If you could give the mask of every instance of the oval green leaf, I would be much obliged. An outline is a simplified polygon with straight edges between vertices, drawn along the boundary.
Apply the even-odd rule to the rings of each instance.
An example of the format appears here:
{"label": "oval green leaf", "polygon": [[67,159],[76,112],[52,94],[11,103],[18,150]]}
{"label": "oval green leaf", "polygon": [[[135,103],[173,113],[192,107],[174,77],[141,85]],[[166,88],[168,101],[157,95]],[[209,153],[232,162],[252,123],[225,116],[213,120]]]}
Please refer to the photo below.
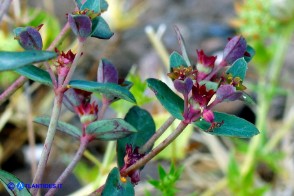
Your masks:
{"label": "oval green leaf", "polygon": [[126,145],[129,144],[134,148],[143,146],[152,136],[155,132],[155,124],[152,117],[149,112],[137,106],[133,106],[128,112],[125,117],[125,121],[132,125],[132,126],[136,128],[137,132],[129,135],[129,136],[118,140],[117,143],[117,159],[119,168],[122,168],[124,164],[124,158],[126,154]]}
{"label": "oval green leaf", "polygon": [[[234,115],[230,115],[225,113],[215,112],[214,111],[215,122],[222,122],[223,120],[223,124],[219,127],[214,128],[212,131],[207,131],[205,132],[213,135],[226,136],[244,138],[249,138],[254,136],[255,135],[259,134],[259,132],[255,125],[245,120]],[[199,120],[193,123],[196,126],[203,130],[208,130],[211,124],[202,119]]]}
{"label": "oval green leaf", "polygon": [[[0,180],[3,185],[10,195],[32,196],[31,195],[29,191],[19,179],[15,176],[14,175],[3,170],[0,170]],[[19,187],[20,185],[22,188],[22,189]]]}
{"label": "oval green leaf", "polygon": [[132,103],[136,103],[135,97],[133,95],[130,91],[125,88],[120,86],[120,85],[112,83],[99,83],[91,81],[73,80],[74,81],[70,81],[69,86],[70,88],[74,88],[83,90],[91,92],[96,92],[101,93],[107,96],[112,96],[121,98]]}
{"label": "oval green leaf", "polygon": [[102,120],[96,121],[92,123],[87,126],[86,131],[88,134],[92,134],[95,135],[95,139],[102,140],[115,140],[126,137],[127,136],[132,133],[137,132],[135,128],[127,122],[125,120],[117,118],[117,119]]}
{"label": "oval green leaf", "polygon": [[170,68],[174,68],[182,66],[187,67],[187,63],[186,62],[183,58],[178,52],[175,51],[170,55],[169,60]]}
{"label": "oval green leaf", "polygon": [[161,81],[157,79],[151,78],[147,79],[147,81],[149,87],[155,94],[157,98],[166,110],[177,119],[182,120],[184,119],[182,115],[184,108],[184,102],[182,98],[181,98],[170,89],[166,84]]}
{"label": "oval green leaf", "polygon": [[13,70],[24,66],[30,64],[45,61],[55,58],[58,55],[54,52],[44,51],[31,50],[33,51],[13,52],[0,52],[0,71]]}
{"label": "oval green leaf", "polygon": [[120,173],[118,169],[116,167],[112,169],[108,176],[103,190],[101,194],[103,196],[134,196],[135,194],[134,187],[128,178],[126,182],[121,181]]}
{"label": "oval green leaf", "polygon": [[34,81],[39,82],[46,85],[51,86],[52,86],[52,81],[50,76],[48,72],[33,65],[28,65],[23,67],[22,67],[15,70],[14,71],[19,74],[24,76]]}
{"label": "oval green leaf", "polygon": [[244,82],[244,79],[246,75],[247,67],[247,63],[243,57],[238,59],[237,59],[229,69],[228,69],[226,73],[228,74],[232,74],[232,75],[234,78],[237,77],[241,78]]}
{"label": "oval green leaf", "polygon": [[99,17],[94,18],[92,21],[92,32],[91,37],[93,37],[101,39],[109,39],[115,34],[110,30],[109,26],[103,18],[99,16]]}
{"label": "oval green leaf", "polygon": [[[81,137],[82,131],[76,127],[70,124],[60,121],[58,121],[56,129],[60,131],[70,135],[77,139],[79,139]],[[45,126],[49,126],[50,122],[50,117],[36,117],[34,120],[34,122]]]}

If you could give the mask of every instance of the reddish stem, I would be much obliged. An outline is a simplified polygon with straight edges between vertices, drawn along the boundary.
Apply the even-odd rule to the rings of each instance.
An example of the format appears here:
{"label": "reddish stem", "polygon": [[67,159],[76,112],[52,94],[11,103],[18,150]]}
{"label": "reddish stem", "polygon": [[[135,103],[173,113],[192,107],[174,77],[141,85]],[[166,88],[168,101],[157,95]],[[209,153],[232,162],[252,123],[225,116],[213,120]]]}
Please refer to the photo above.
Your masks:
{"label": "reddish stem", "polygon": [[[80,138],[80,145],[78,150],[75,155],[73,159],[67,167],[60,176],[55,183],[56,184],[62,184],[66,178],[67,178],[74,168],[81,158],[89,143],[89,142],[94,138],[88,135],[84,135],[86,136]],[[54,188],[51,188],[46,194],[45,196],[47,196],[54,195],[58,189]]]}
{"label": "reddish stem", "polygon": [[179,136],[182,132],[187,126],[188,124],[181,122],[173,133],[171,134],[162,142],[156,147],[152,150],[146,155],[135,163],[123,171],[121,171],[121,175],[123,176],[127,176],[130,173],[142,167],[143,166],[154,157],[164,149]]}

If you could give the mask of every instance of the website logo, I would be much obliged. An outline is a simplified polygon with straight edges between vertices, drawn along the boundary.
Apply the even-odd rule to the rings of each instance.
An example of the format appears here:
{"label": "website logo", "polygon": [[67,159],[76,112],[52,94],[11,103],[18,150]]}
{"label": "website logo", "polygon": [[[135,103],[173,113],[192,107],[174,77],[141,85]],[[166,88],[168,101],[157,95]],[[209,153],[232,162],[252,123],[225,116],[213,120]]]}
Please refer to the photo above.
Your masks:
{"label": "website logo", "polygon": [[17,189],[20,191],[23,189],[24,189],[25,186],[24,183],[20,182],[16,184]]}
{"label": "website logo", "polygon": [[15,184],[13,182],[9,182],[7,185],[7,187],[11,190],[13,190],[15,188]]}

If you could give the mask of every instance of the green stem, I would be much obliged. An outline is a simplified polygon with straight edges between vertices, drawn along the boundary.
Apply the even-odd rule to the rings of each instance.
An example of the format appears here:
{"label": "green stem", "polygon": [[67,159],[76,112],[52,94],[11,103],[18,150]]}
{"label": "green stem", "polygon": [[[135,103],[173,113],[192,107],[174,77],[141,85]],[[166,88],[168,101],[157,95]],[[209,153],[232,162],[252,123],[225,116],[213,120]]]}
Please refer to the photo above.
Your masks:
{"label": "green stem", "polygon": [[[41,156],[36,173],[35,177],[33,181],[33,184],[38,184],[42,182],[42,180],[44,173],[47,161],[48,160],[52,145],[56,130],[56,128],[60,113],[62,103],[63,93],[59,93],[55,98],[50,122],[48,129],[47,135],[45,141],[43,150]],[[31,191],[32,195],[36,195],[38,191],[38,189],[31,189]]]}
{"label": "green stem", "polygon": [[279,143],[290,130],[291,132],[291,128],[294,124],[294,107],[293,105],[290,109],[288,115],[287,113],[287,117],[282,126],[271,138],[264,148],[264,152],[266,153],[270,153]]}
{"label": "green stem", "polygon": [[[251,139],[249,146],[249,149],[246,156],[245,161],[241,170],[242,175],[243,177],[247,176],[247,175],[254,166],[255,164],[256,156],[255,156],[262,141],[262,135],[257,135]],[[270,100],[265,98],[264,94],[260,93],[259,92],[259,97],[261,101],[259,102],[259,106],[257,109],[257,116],[256,127],[262,132],[266,131],[265,129],[266,125],[266,121],[267,115],[269,111],[270,105]]]}

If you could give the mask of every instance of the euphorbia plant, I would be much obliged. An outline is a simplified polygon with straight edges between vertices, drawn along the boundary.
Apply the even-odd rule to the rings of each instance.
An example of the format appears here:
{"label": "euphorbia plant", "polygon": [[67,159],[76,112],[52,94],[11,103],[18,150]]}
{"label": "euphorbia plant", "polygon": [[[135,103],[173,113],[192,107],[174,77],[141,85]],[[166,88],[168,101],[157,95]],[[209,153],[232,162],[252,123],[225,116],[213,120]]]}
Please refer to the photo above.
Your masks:
{"label": "euphorbia plant", "polygon": [[[55,183],[60,185],[71,172],[82,156],[89,143],[94,140],[117,140],[117,160],[118,166],[111,171],[104,186],[97,187],[95,193],[105,195],[134,195],[134,187],[140,180],[140,172],[146,163],[153,158],[181,134],[190,123],[210,134],[248,138],[259,133],[255,126],[245,120],[232,115],[212,111],[213,107],[222,102],[241,100],[251,100],[249,96],[243,91],[247,88],[243,85],[247,68],[247,63],[253,56],[253,51],[242,36],[236,36],[229,40],[224,50],[223,57],[219,64],[215,63],[217,56],[208,56],[201,50],[197,50],[198,62],[194,64],[188,58],[182,37],[177,28],[178,38],[181,48],[181,53],[173,52],[170,56],[170,72],[166,74],[173,80],[175,92],[160,80],[153,78],[146,79],[148,85],[162,105],[172,115],[157,131],[152,117],[148,111],[137,106],[133,106],[128,112],[123,119],[116,118],[110,119],[102,119],[108,106],[119,99],[123,99],[136,104],[136,100],[129,90],[133,83],[119,79],[117,70],[111,62],[105,59],[100,60],[97,76],[97,81],[73,80],[73,74],[83,53],[83,43],[91,37],[103,39],[109,39],[113,34],[106,23],[100,15],[107,10],[108,4],[103,0],[88,0],[84,2],[76,0],[77,9],[71,13],[67,14],[68,22],[65,26],[70,26],[78,41],[78,48],[77,53],[71,50],[65,51],[60,51],[56,47],[55,52],[42,51],[42,40],[38,30],[41,26],[37,27],[22,27],[15,30],[16,37],[21,45],[26,51],[22,52],[0,52],[0,71],[11,69],[30,79],[52,87],[55,95],[51,117],[36,117],[35,122],[49,127],[42,154],[33,183],[40,184],[42,179],[56,130],[66,133],[80,141],[80,145],[73,159]],[[81,124],[77,127],[59,120],[59,115],[63,103],[70,111],[78,115]],[[177,128],[164,141],[154,148],[154,143],[176,119],[181,121]],[[12,182],[20,182],[12,174],[2,171],[0,176],[1,182],[6,185]],[[31,189],[29,194],[27,189],[18,190],[6,188],[11,194],[36,195],[39,189]],[[45,60],[45,71],[31,64]],[[94,93],[101,93],[101,105],[97,100]],[[53,195],[57,189],[50,189],[46,195]]]}

